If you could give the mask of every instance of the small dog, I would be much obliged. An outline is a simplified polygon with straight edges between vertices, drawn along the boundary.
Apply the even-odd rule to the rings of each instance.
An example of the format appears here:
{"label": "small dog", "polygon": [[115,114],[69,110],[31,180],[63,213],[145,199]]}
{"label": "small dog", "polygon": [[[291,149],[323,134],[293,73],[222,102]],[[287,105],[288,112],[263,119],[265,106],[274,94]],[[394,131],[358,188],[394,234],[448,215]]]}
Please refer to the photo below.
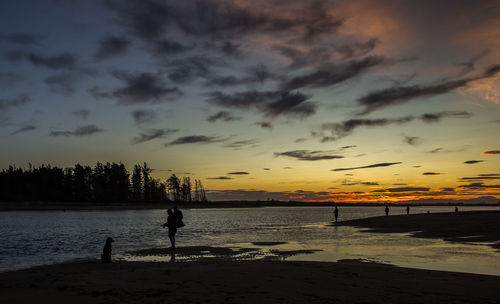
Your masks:
{"label": "small dog", "polygon": [[101,258],[102,263],[111,263],[112,244],[111,243],[115,241],[110,237],[108,237],[104,246],[103,251]]}

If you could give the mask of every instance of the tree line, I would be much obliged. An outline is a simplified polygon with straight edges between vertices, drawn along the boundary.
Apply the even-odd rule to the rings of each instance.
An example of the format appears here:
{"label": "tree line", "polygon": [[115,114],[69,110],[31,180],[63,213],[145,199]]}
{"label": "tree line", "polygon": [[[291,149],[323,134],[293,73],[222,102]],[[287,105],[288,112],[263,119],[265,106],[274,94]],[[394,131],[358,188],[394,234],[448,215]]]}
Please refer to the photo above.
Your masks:
{"label": "tree line", "polygon": [[166,201],[185,202],[203,202],[207,200],[202,181],[195,179],[193,184],[190,177],[178,178],[174,173],[165,181],[153,178],[151,174],[153,170],[146,163],[134,166],[131,177],[123,163],[98,163],[93,167],[78,164],[70,168],[60,168],[56,166],[44,165],[35,168],[30,165],[28,169],[16,168],[12,166],[0,172],[0,201],[43,201],[66,202],[162,202]]}

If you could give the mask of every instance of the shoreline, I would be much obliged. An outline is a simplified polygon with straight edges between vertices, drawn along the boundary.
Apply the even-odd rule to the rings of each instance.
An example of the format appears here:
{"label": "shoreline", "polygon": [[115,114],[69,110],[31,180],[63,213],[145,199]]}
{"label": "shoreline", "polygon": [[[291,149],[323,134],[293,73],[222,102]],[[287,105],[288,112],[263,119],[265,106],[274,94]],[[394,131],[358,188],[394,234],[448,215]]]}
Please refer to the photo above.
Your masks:
{"label": "shoreline", "polygon": [[62,303],[153,303],[164,302],[197,303],[336,303],[441,303],[445,302],[462,303],[496,303],[500,295],[498,288],[500,277],[496,276],[406,268],[385,264],[348,260],[332,262],[224,261],[217,260],[180,263],[136,262],[116,262],[106,265],[96,261],[66,263],[0,273],[0,300],[4,303],[31,303],[42,298],[47,302]]}
{"label": "shoreline", "polygon": [[[382,203],[345,203],[323,202],[300,202],[258,201],[216,201],[207,203],[192,202],[188,203],[184,202],[159,202],[155,203],[137,202],[115,203],[77,202],[0,202],[0,212],[17,211],[83,211],[124,210],[146,210],[165,209],[170,208],[175,205],[182,209],[197,209],[220,208],[251,208],[274,207],[326,207],[331,208],[336,206],[341,207],[380,207],[386,205]],[[466,207],[500,207],[500,204],[466,204],[444,203],[426,204],[416,203],[411,205],[412,207],[429,206],[429,207],[438,206],[445,207],[447,206],[451,208],[455,206]],[[407,203],[398,203],[390,206],[397,207],[406,207]]]}
{"label": "shoreline", "polygon": [[408,233],[411,237],[426,238],[438,238],[448,242],[471,243],[484,243],[500,252],[500,211],[465,211],[461,212],[441,213],[382,216],[360,219],[344,221],[332,224],[332,226],[351,226],[359,228],[368,228],[364,232],[387,233]]}

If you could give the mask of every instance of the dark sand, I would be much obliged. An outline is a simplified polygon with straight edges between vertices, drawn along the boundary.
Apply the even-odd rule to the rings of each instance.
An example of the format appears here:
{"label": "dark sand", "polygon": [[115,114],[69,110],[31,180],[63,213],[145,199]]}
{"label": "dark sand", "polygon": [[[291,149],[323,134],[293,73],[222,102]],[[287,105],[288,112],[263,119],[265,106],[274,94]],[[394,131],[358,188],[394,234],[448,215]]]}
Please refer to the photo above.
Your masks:
{"label": "dark sand", "polygon": [[204,261],[185,263],[118,262],[110,264],[91,262],[51,265],[11,272],[0,273],[0,303],[174,303],[360,303],[497,303],[500,298],[500,277],[413,269],[350,260],[333,263],[307,262],[248,261]]}
{"label": "dark sand", "polygon": [[500,250],[500,211],[466,211],[468,212],[448,213],[437,213],[408,215],[384,216],[339,222],[336,226],[352,226],[364,228],[369,228],[368,232],[397,233],[409,233],[413,236],[427,238],[441,238],[447,241],[469,243],[487,243],[491,246]]}

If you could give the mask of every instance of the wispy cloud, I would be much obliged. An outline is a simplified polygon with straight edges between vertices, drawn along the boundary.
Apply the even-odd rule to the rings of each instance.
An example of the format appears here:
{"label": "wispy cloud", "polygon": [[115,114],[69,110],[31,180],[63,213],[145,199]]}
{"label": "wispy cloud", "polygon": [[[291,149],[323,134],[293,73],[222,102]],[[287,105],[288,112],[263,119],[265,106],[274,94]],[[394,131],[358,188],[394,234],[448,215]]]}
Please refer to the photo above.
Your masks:
{"label": "wispy cloud", "polygon": [[483,152],[481,153],[487,155],[500,154],[500,150],[492,150]]}
{"label": "wispy cloud", "polygon": [[91,135],[102,132],[105,130],[93,125],[85,125],[87,126],[82,126],[78,127],[73,131],[54,131],[50,132],[49,136],[74,136],[79,137]]}
{"label": "wispy cloud", "polygon": [[94,55],[95,60],[102,60],[121,55],[125,54],[128,50],[131,45],[131,41],[124,37],[118,36],[108,36],[99,42],[99,48]]}
{"label": "wispy cloud", "polygon": [[131,114],[136,124],[142,124],[150,122],[155,120],[157,115],[157,112],[152,110],[136,110],[131,112]]}
{"label": "wispy cloud", "polygon": [[207,120],[209,122],[216,122],[217,120],[221,120],[227,122],[233,121],[241,119],[240,117],[236,117],[231,114],[230,112],[226,111],[220,111],[208,117]]}
{"label": "wispy cloud", "polygon": [[16,135],[18,134],[27,132],[32,131],[37,129],[37,127],[32,125],[28,125],[17,129],[10,134],[11,135]]}
{"label": "wispy cloud", "polygon": [[280,156],[284,156],[292,158],[303,161],[314,161],[323,160],[340,159],[345,157],[338,155],[334,154],[338,152],[334,151],[321,151],[301,150],[292,150],[294,151],[278,152],[273,153],[276,157]]}
{"label": "wispy cloud", "polygon": [[455,90],[466,86],[473,81],[494,77],[500,70],[500,65],[492,65],[486,69],[480,74],[476,76],[467,78],[454,79],[428,85],[424,85],[402,86],[389,88],[372,92],[358,99],[359,104],[366,108],[359,114],[364,115],[386,107],[406,103],[413,99],[434,96],[449,93]]}
{"label": "wispy cloud", "polygon": [[132,140],[133,144],[137,144],[142,143],[156,139],[163,138],[164,138],[174,133],[178,132],[178,129],[162,129],[150,128],[152,129],[148,129],[141,133]]}
{"label": "wispy cloud", "polygon": [[437,175],[441,175],[443,173],[433,172],[426,172],[422,173],[422,175],[431,176]]}
{"label": "wispy cloud", "polygon": [[342,171],[353,170],[370,168],[385,167],[400,164],[403,162],[393,162],[391,163],[379,163],[365,166],[346,168],[339,168],[333,169],[330,171]]}
{"label": "wispy cloud", "polygon": [[237,172],[232,172],[226,173],[229,175],[248,175],[249,173],[250,172],[239,171],[235,171]]}
{"label": "wispy cloud", "polygon": [[193,136],[188,136],[180,137],[170,142],[165,144],[165,146],[179,145],[188,144],[206,144],[223,142],[227,140],[228,139],[224,139],[217,137],[198,135],[191,135]]}
{"label": "wispy cloud", "polygon": [[210,177],[206,179],[215,180],[228,180],[232,179],[232,178],[224,176],[219,176],[221,177]]}
{"label": "wispy cloud", "polygon": [[466,164],[474,164],[482,162],[484,162],[484,160],[470,160],[468,161],[463,162]]}

